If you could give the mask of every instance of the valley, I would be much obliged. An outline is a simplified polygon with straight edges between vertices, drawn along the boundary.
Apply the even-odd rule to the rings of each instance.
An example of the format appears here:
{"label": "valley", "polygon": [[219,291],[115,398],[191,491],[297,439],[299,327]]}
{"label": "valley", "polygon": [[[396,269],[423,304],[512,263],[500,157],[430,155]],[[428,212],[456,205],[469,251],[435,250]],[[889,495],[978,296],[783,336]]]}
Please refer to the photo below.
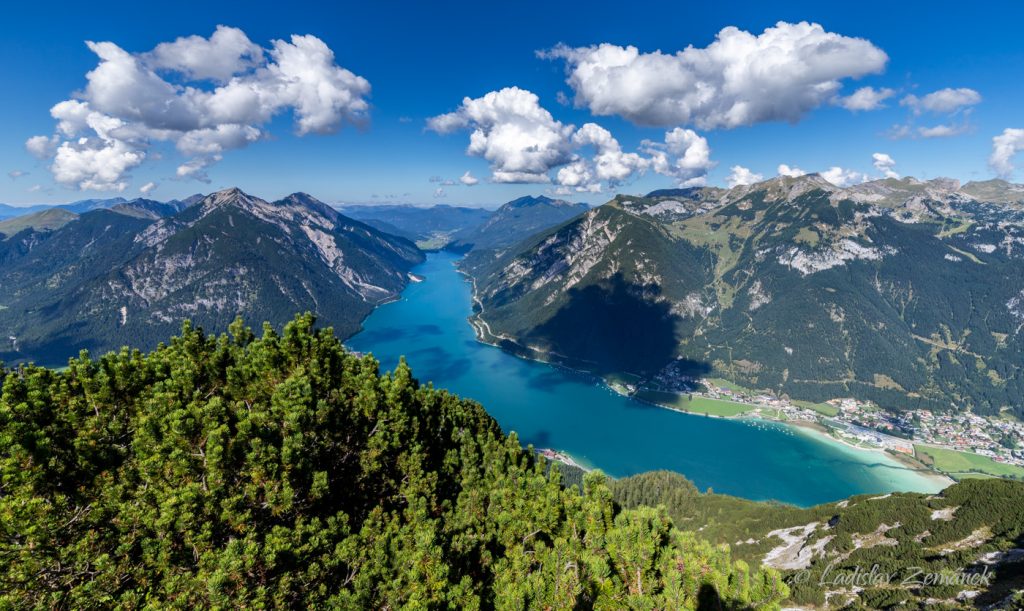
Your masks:
{"label": "valley", "polygon": [[0,202],[0,609],[339,609],[509,611],[1024,611],[1024,115],[1021,111],[1024,4],[824,3],[421,3],[240,3],[206,0],[173,8],[151,3],[15,3],[0,21],[4,54]]}
{"label": "valley", "polygon": [[[963,186],[948,180],[883,179],[842,190],[814,175],[778,178],[732,189],[705,188],[659,191],[644,197],[620,196],[566,224],[505,250],[472,252],[459,267],[473,279],[477,304],[473,322],[481,339],[521,355],[566,364],[615,381],[614,387],[661,406],[728,417],[746,416],[814,422],[844,442],[915,456],[915,444],[977,455],[987,467],[972,473],[1024,475],[1019,319],[1015,306],[1024,284],[1024,210],[1017,186],[998,181]],[[957,478],[971,475],[946,470]]]}
{"label": "valley", "polygon": [[403,357],[416,366],[422,380],[480,402],[506,431],[515,431],[522,443],[565,453],[579,464],[619,477],[665,468],[687,475],[698,487],[755,500],[773,499],[804,506],[861,493],[883,494],[897,490],[935,492],[951,481],[930,472],[908,467],[887,454],[846,446],[815,432],[757,418],[729,419],[673,412],[618,394],[593,375],[526,359],[477,341],[474,329],[465,320],[471,313],[471,284],[454,269],[460,256],[449,253],[430,253],[425,263],[413,270],[425,280],[407,287],[400,300],[379,307],[363,322],[363,331],[346,340],[346,345],[359,353],[372,354],[387,370],[397,365]]}
{"label": "valley", "polygon": [[[835,393],[820,394],[835,383],[817,379],[818,391],[804,395],[810,380],[789,386],[808,359],[791,360],[819,340],[794,327],[790,307],[827,309],[843,340],[821,335],[824,344],[842,353],[819,352],[818,363],[854,358],[860,351],[845,324],[850,303],[839,305],[832,287],[813,288],[824,302],[786,304],[786,293],[826,272],[876,262],[880,236],[866,224],[897,217],[911,226],[930,225],[947,248],[967,253],[981,229],[1001,231],[1007,269],[1018,265],[1021,207],[1012,197],[1020,190],[997,181],[964,187],[940,181],[886,180],[839,191],[816,176],[777,179],[735,189],[666,190],[640,197],[620,197],[596,209],[542,197],[517,198],[494,211],[447,206],[347,206],[340,209],[362,220],[353,220],[307,195],[296,194],[272,204],[235,190],[163,203],[151,200],[92,200],[22,215],[0,223],[7,231],[0,252],[11,264],[0,275],[0,285],[13,288],[0,311],[9,348],[0,357],[10,362],[43,357],[56,364],[83,348],[101,351],[127,343],[169,330],[186,316],[203,326],[221,330],[235,313],[280,325],[294,310],[314,310],[345,338],[359,331],[376,306],[398,299],[407,282],[424,279],[412,271],[420,249],[468,252],[464,258],[451,260],[470,282],[473,305],[467,316],[477,339],[523,358],[546,361],[597,376],[612,391],[640,402],[701,416],[795,425],[856,450],[868,450],[912,469],[933,469],[949,477],[1024,477],[1024,429],[1008,403],[995,416],[982,406],[950,409],[902,386],[903,372],[871,373],[872,392],[863,393],[855,372]],[[994,386],[1008,393],[1020,379],[1012,369],[1000,375],[998,363],[1016,348],[1016,333],[991,332],[998,342],[992,356],[968,348],[969,327],[962,339],[929,340],[918,329],[909,335],[939,360],[970,351]],[[287,276],[248,268],[276,260],[312,273],[292,290],[281,282]],[[784,355],[765,359],[764,347],[781,334],[800,331],[809,343],[782,346]],[[762,272],[771,239],[779,243],[777,261],[796,271],[797,285],[779,292],[794,275],[771,267]],[[786,243],[818,248],[829,231],[842,237],[833,253],[793,251]],[[146,276],[158,270],[181,289],[159,292]],[[710,338],[741,337],[722,362]],[[384,277],[363,262],[367,255],[396,267]],[[758,356],[750,353],[749,334],[766,334]],[[785,363],[780,386],[764,386],[781,364]],[[900,316],[917,309],[919,297],[909,297]],[[1001,204],[978,204],[970,193],[981,193]],[[974,247],[975,258],[996,254],[994,248]],[[107,310],[103,304],[118,294],[124,302]],[[266,238],[273,243],[272,250],[251,250]],[[83,312],[91,312],[88,323],[69,323]],[[175,240],[208,249],[177,249]],[[873,247],[855,246],[857,233]],[[907,295],[920,290],[911,277]],[[265,310],[284,297],[280,311]],[[728,326],[744,321],[739,335]],[[946,241],[969,240],[958,249]]]}

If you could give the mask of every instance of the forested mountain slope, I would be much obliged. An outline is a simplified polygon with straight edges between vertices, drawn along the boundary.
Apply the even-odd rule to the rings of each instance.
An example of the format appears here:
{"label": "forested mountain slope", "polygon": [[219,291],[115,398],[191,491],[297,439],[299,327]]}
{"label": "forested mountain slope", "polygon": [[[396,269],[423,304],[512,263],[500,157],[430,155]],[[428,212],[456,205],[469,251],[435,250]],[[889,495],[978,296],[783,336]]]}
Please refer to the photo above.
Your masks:
{"label": "forested mountain slope", "polygon": [[[884,180],[842,190],[814,175],[797,178],[781,178],[729,190],[707,188],[657,192],[647,197],[621,196],[561,227],[537,235],[514,249],[467,258],[463,267],[475,280],[482,331],[492,340],[510,342],[539,355],[565,360],[598,372],[625,371],[651,376],[676,359],[685,359],[691,374],[711,372],[747,386],[815,401],[851,396],[874,401],[886,408],[970,409],[991,415],[1008,409],[1024,417],[1024,241],[1024,208],[1015,198],[1021,188],[1007,183],[971,183],[961,189],[955,181]],[[970,193],[983,194],[993,201],[979,201]]]}
{"label": "forested mountain slope", "polygon": [[588,210],[589,206],[584,203],[575,203],[543,196],[525,196],[506,203],[500,207],[482,224],[456,233],[448,248],[462,251],[499,249],[514,245],[537,233],[558,225]]}
{"label": "forested mountain slope", "polygon": [[188,318],[211,329],[224,329],[239,314],[252,323],[267,320],[280,326],[297,311],[314,310],[342,334],[351,335],[374,306],[397,295],[406,284],[408,270],[423,258],[412,242],[379,231],[344,216],[306,194],[295,194],[273,204],[232,189],[215,193],[169,217],[156,213],[163,209],[141,204],[132,209],[91,210],[53,232],[23,232],[0,243],[0,357],[10,362],[24,360],[58,364],[81,349],[105,351],[129,344],[150,349]]}
{"label": "forested mountain slope", "polygon": [[[878,496],[863,495],[806,509],[777,504],[761,503],[713,493],[701,494],[684,476],[669,472],[651,472],[611,482],[613,497],[625,507],[663,506],[679,528],[697,530],[710,541],[729,544],[733,554],[754,566],[762,564],[780,569],[791,588],[791,603],[818,607],[868,609],[897,608],[959,609],[963,608],[1018,609],[1024,602],[1024,483],[993,479],[961,481],[937,495],[909,493]],[[927,583],[928,575],[945,577]]]}
{"label": "forested mountain slope", "polygon": [[201,608],[603,608],[776,608],[789,592],[776,573],[731,560],[728,550],[673,527],[664,509],[619,509],[601,476],[588,476],[583,492],[562,488],[537,457],[506,436],[479,405],[417,383],[405,363],[382,377],[373,358],[348,355],[330,330],[314,331],[308,315],[288,324],[280,336],[267,326],[259,340],[239,322],[216,338],[191,328],[147,356],[126,350],[95,360],[75,358],[64,372],[31,367],[0,373],[0,607],[76,608],[162,606]]}

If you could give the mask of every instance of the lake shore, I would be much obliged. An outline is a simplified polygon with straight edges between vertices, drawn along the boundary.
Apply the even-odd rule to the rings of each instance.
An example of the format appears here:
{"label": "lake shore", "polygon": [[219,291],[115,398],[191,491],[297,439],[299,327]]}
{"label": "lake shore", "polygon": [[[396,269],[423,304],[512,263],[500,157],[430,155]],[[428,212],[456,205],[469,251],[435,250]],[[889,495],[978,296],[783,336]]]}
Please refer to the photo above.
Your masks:
{"label": "lake shore", "polygon": [[[473,301],[481,310],[472,314],[468,319],[477,340],[481,343],[508,351],[518,358],[539,362],[559,367],[577,373],[593,376],[597,382],[612,392],[645,404],[688,415],[731,420],[761,420],[776,423],[806,432],[826,442],[837,444],[851,450],[866,452],[876,452],[943,488],[956,482],[949,476],[929,467],[912,456],[888,451],[884,448],[859,446],[830,434],[829,429],[818,422],[806,420],[784,420],[768,417],[761,412],[753,416],[745,413],[729,416],[689,410],[651,400],[647,400],[622,391],[617,385],[589,371],[568,366],[556,359],[543,358],[543,354],[512,339],[494,334],[482,317],[482,305],[476,295],[477,290],[475,279],[455,266],[458,273],[468,280],[472,287],[471,292]],[[513,343],[520,350],[512,351],[507,349],[501,342]]]}
{"label": "lake shore", "polygon": [[[455,256],[442,253],[429,255],[426,262],[412,271],[426,281],[409,283],[402,299],[377,309],[364,323],[364,331],[346,342],[352,349],[373,354],[387,370],[406,356],[420,379],[482,404],[504,431],[515,432],[523,445],[552,449],[582,466],[600,469],[613,478],[660,470],[680,472],[698,486],[753,500],[772,500],[806,507],[866,493],[879,494],[902,491],[932,492],[939,487],[893,461],[818,438],[797,434],[790,428],[771,424],[768,419],[684,418],[660,406],[644,404],[632,397],[640,378],[611,376],[603,380],[585,363],[566,363],[491,336],[472,297],[470,279],[457,272]],[[721,455],[723,444],[731,444],[743,451]],[[727,407],[712,414],[732,415],[737,413]],[[691,407],[681,402],[678,407],[703,408],[703,402]]]}
{"label": "lake shore", "polygon": [[796,428],[806,434],[816,436],[832,443],[840,444],[852,450],[861,451],[876,452],[897,463],[902,467],[934,482],[944,488],[955,483],[954,479],[925,465],[912,456],[896,452],[890,452],[882,448],[857,446],[846,441],[829,434],[828,429],[818,422],[802,421],[791,421],[783,424]]}

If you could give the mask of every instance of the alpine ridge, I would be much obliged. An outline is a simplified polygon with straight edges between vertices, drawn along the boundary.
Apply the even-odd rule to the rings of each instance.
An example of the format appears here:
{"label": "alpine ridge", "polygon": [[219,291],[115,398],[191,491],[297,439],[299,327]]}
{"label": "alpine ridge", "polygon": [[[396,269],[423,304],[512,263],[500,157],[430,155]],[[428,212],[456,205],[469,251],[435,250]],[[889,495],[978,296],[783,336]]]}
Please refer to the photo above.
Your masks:
{"label": "alpine ridge", "polygon": [[640,197],[622,195],[562,226],[540,234],[510,250],[467,258],[462,268],[476,280],[479,329],[487,340],[603,373],[628,372],[651,378],[673,376],[680,382],[710,372],[743,385],[813,401],[853,396],[890,409],[958,409],[993,415],[1008,410],[1023,415],[1024,382],[1018,369],[1024,350],[1024,189],[1000,180],[962,185],[952,180],[885,179],[842,189],[815,175],[777,178],[731,189],[701,188],[659,191]]}
{"label": "alpine ridge", "polygon": [[395,297],[405,286],[409,268],[423,259],[415,244],[346,217],[308,194],[297,193],[272,203],[233,188],[213,193],[177,211],[150,203],[121,203],[108,210],[88,211],[53,231],[26,230],[0,242],[0,258],[5,262],[0,278],[4,301],[0,306],[0,359],[10,362],[31,359],[54,364],[84,349],[105,351],[127,344],[146,349],[188,319],[212,329],[223,329],[238,315],[251,322],[285,323],[298,311],[313,311],[344,336],[352,334],[372,307]]}

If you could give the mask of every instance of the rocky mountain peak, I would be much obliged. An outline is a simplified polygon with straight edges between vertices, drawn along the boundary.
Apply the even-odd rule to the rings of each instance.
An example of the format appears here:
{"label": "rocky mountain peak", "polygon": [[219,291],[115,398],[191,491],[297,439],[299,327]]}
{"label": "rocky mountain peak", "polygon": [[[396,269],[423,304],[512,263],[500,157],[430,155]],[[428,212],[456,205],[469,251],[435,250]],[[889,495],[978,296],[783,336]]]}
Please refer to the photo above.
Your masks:
{"label": "rocky mountain peak", "polygon": [[203,199],[201,203],[207,209],[231,205],[245,208],[250,207],[255,203],[264,201],[247,194],[237,187],[232,187],[211,194]]}
{"label": "rocky mountain peak", "polygon": [[568,201],[559,199],[555,199],[543,195],[539,196],[524,196],[511,201],[502,206],[502,208],[513,209],[519,209],[542,205],[558,207],[570,207],[578,205]]}

